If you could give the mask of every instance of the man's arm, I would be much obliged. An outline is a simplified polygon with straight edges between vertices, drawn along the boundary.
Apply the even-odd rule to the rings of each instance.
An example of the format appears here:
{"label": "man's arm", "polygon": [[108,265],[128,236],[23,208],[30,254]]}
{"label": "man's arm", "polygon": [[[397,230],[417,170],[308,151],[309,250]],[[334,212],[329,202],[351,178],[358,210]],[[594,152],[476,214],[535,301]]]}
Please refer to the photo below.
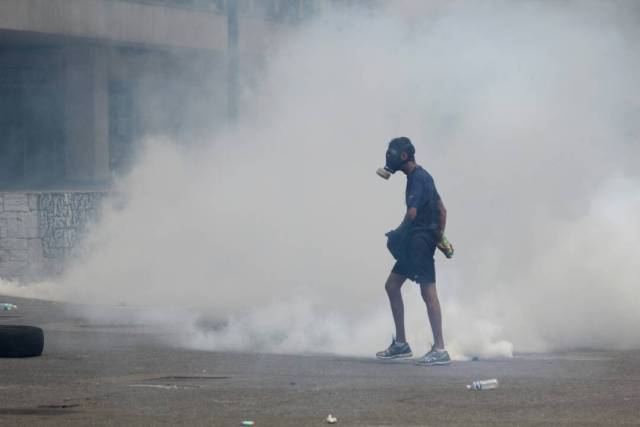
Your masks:
{"label": "man's arm", "polygon": [[399,227],[386,235],[389,236],[389,234],[402,235],[411,227],[411,223],[416,219],[418,207],[422,205],[426,192],[424,180],[417,180],[412,185],[410,194],[408,194],[407,201],[407,211],[402,222]]}
{"label": "man's arm", "polygon": [[445,207],[442,201],[442,199],[438,199],[437,208],[438,206],[439,214],[439,233],[441,238],[444,234],[446,226],[446,222],[447,212]]}
{"label": "man's arm", "polygon": [[415,207],[410,207],[412,208],[408,208],[408,209],[403,222],[413,222],[415,219],[417,215],[417,208]]}
{"label": "man's arm", "polygon": [[413,207],[408,208],[407,212],[402,222],[398,227],[387,234],[388,235],[392,233],[394,234],[398,233],[399,234],[404,233],[410,225],[415,219],[417,215],[417,208]]}
{"label": "man's arm", "polygon": [[405,230],[415,219],[417,215],[417,208],[415,207],[411,207],[409,208],[408,208],[404,218],[401,224],[397,229],[398,230]]}

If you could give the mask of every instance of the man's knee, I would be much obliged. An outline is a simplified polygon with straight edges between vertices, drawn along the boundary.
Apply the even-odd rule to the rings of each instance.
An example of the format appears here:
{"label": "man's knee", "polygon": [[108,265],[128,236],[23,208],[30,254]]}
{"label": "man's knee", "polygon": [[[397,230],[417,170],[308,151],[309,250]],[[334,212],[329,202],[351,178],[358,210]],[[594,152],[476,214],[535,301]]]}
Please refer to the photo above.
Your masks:
{"label": "man's knee", "polygon": [[426,284],[422,284],[420,285],[421,293],[422,297],[425,302],[425,303],[429,304],[437,300],[437,292],[436,288],[435,283],[430,283]]}
{"label": "man's knee", "polygon": [[393,282],[389,280],[387,280],[387,282],[385,284],[385,289],[388,294],[396,294],[399,290],[399,288],[396,283]]}
{"label": "man's knee", "polygon": [[394,275],[390,275],[385,284],[385,288],[386,292],[390,295],[394,295],[400,292],[400,289],[404,281],[400,276]]}

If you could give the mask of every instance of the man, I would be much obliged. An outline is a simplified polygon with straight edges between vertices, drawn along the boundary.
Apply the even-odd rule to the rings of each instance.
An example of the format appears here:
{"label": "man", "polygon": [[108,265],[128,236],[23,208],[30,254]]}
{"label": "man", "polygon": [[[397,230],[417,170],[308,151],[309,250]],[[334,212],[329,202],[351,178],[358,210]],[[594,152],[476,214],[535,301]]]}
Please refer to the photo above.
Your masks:
{"label": "man", "polygon": [[401,288],[407,278],[419,284],[422,297],[426,305],[434,341],[432,349],[421,358],[416,361],[416,365],[445,365],[450,363],[450,357],[445,349],[442,331],[441,311],[436,288],[434,254],[437,245],[443,237],[446,223],[446,210],[435,186],[433,179],[429,173],[415,162],[415,150],[410,140],[403,136],[390,141],[386,156],[386,167],[379,173],[383,178],[386,170],[387,176],[400,170],[408,177],[405,195],[407,212],[400,226],[396,229],[387,233],[389,250],[397,260],[388,278],[385,286],[389,299],[397,334],[387,349],[376,354],[379,359],[391,359],[412,357],[412,351],[406,340],[404,324],[404,309]]}

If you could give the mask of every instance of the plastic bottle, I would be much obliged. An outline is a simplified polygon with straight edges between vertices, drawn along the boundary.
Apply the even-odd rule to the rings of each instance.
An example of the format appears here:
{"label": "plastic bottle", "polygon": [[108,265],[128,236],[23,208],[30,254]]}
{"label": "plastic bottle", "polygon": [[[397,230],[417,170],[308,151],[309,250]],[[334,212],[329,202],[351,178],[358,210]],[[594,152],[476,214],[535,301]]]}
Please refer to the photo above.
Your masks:
{"label": "plastic bottle", "polygon": [[498,388],[499,383],[497,379],[491,379],[487,380],[474,381],[471,384],[466,386],[467,388],[468,389],[480,391],[494,389]]}
{"label": "plastic bottle", "polygon": [[440,241],[437,244],[437,248],[448,258],[452,258],[454,251],[453,245],[449,242],[445,235],[443,234]]}
{"label": "plastic bottle", "polygon": [[17,309],[17,306],[13,304],[9,303],[0,303],[0,310],[9,311],[15,309]]}

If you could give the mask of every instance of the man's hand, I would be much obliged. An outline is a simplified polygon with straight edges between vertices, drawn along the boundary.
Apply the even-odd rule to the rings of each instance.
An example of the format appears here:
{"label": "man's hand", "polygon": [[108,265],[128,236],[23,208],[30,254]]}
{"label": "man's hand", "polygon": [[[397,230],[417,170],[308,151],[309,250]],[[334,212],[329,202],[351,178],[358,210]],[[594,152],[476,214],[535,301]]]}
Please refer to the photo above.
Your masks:
{"label": "man's hand", "polygon": [[452,257],[454,253],[454,248],[453,246],[443,234],[437,244],[437,248],[448,258],[452,258]]}
{"label": "man's hand", "polygon": [[401,224],[396,229],[389,232],[385,234],[388,238],[393,232],[393,235],[401,235],[405,233],[415,219],[417,215],[417,208],[409,208]]}
{"label": "man's hand", "polygon": [[392,230],[384,234],[387,236],[387,247],[392,255],[396,260],[400,258],[402,251],[403,247],[402,243],[403,239],[403,233],[396,229],[397,230]]}

